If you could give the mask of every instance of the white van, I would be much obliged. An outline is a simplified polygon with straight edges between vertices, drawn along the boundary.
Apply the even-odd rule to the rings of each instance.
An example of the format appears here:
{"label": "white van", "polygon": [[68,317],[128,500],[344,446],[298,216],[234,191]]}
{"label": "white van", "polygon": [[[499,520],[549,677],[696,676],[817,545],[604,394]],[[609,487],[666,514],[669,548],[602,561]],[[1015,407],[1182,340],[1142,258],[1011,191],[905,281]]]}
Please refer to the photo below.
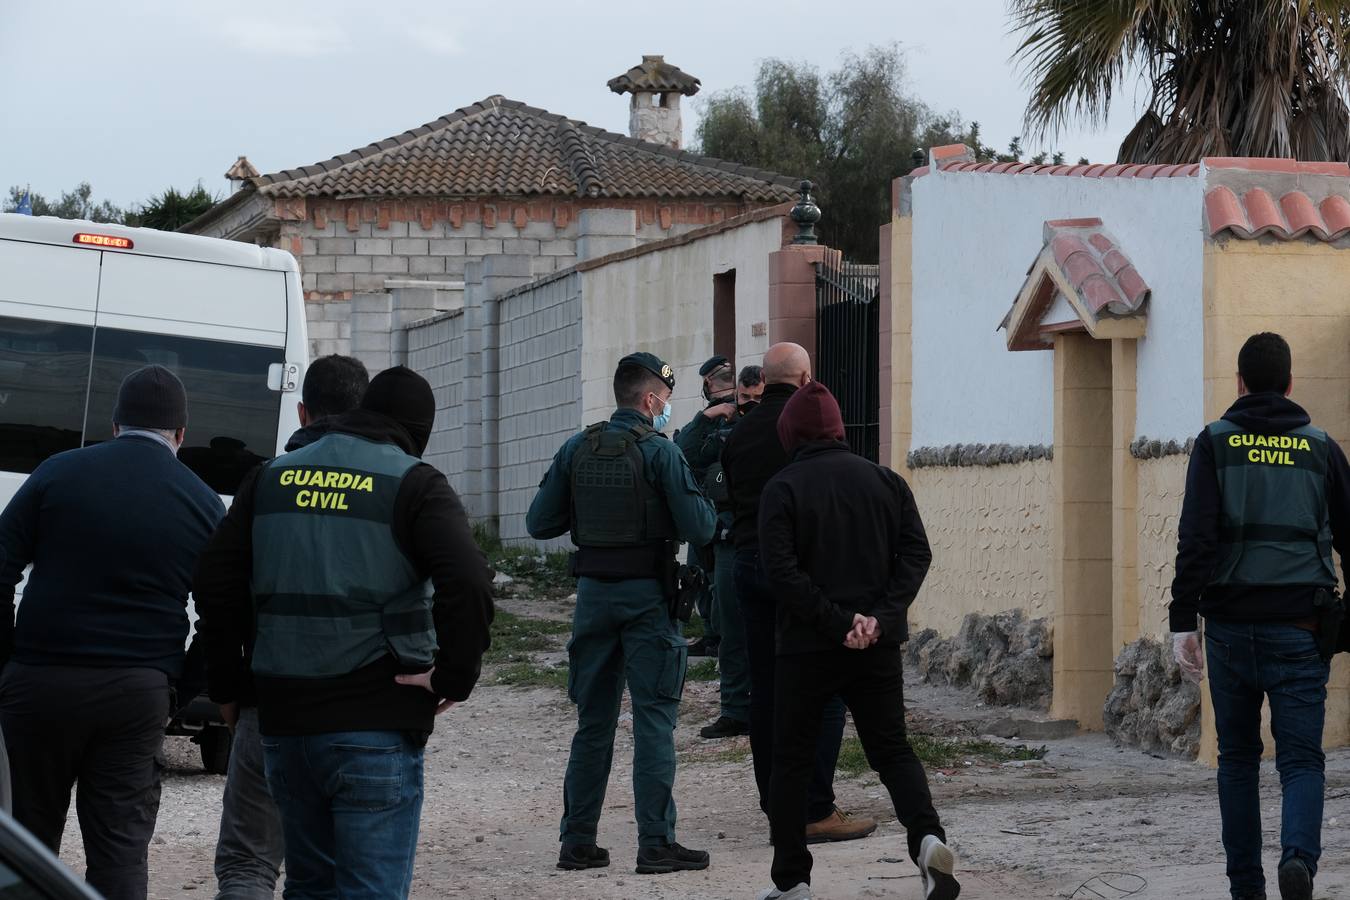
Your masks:
{"label": "white van", "polygon": [[243,475],[259,462],[276,455],[299,424],[296,406],[307,355],[306,324],[298,265],[289,253],[247,244],[155,230],[15,214],[0,214],[0,508],[7,504],[29,473],[52,454],[111,439],[115,399],[122,379],[136,368],[156,362],[174,371],[185,385],[190,418],[179,458],[225,499],[234,494]]}

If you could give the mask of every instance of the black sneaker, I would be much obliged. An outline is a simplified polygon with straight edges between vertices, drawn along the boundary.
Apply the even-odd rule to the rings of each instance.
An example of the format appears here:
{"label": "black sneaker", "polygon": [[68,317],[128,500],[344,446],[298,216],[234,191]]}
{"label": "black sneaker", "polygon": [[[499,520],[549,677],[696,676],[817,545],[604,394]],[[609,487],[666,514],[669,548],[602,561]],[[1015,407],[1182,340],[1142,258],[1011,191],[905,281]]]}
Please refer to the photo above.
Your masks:
{"label": "black sneaker", "polygon": [[723,715],[714,723],[700,729],[700,736],[705,739],[718,739],[741,735],[746,735],[750,733],[749,723],[745,721],[736,719]]}
{"label": "black sneaker", "polygon": [[710,855],[705,851],[688,850],[675,842],[662,846],[640,848],[637,857],[636,874],[662,874],[678,871],[706,869],[710,863]]}
{"label": "black sneaker", "polygon": [[578,844],[568,845],[564,844],[561,849],[558,861],[557,868],[567,870],[581,870],[608,867],[610,862],[609,851],[592,844]]}
{"label": "black sneaker", "polygon": [[1280,866],[1278,872],[1278,884],[1282,900],[1312,900],[1312,877],[1305,862],[1297,857],[1292,857]]}
{"label": "black sneaker", "polygon": [[702,637],[688,644],[687,656],[692,657],[700,657],[717,658],[719,642],[715,641],[709,641],[706,637]]}
{"label": "black sneaker", "polygon": [[1238,895],[1235,900],[1267,900],[1267,894],[1263,891],[1258,893]]}

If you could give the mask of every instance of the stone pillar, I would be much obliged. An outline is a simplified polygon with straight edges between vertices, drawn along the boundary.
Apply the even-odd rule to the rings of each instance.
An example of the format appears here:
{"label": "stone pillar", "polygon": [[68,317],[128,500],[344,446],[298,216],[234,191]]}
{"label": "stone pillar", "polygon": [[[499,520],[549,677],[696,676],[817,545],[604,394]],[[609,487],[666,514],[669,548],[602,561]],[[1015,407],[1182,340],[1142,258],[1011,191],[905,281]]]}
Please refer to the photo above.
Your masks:
{"label": "stone pillar", "polygon": [[482,373],[484,308],[486,299],[483,278],[484,262],[466,263],[464,299],[464,359],[463,406],[464,464],[462,499],[469,519],[480,519],[484,516],[482,427],[483,419],[483,377]]}
{"label": "stone pillar", "polygon": [[816,357],[816,269],[814,264],[829,259],[838,264],[840,252],[820,245],[793,244],[771,253],[769,259],[768,334],[770,345],[786,341],[801,344],[810,354],[814,372]]}
{"label": "stone pillar", "polygon": [[463,282],[441,281],[390,280],[385,283],[391,297],[391,323],[392,329],[390,347],[392,365],[407,365],[408,355],[408,326],[412,323],[463,306]]}
{"label": "stone pillar", "polygon": [[1130,451],[1136,428],[1137,341],[1130,339],[1113,339],[1111,343],[1113,420],[1112,427],[1112,487],[1113,509],[1112,541],[1113,655],[1139,637],[1138,526],[1138,463]]}
{"label": "stone pillar", "polygon": [[577,261],[590,260],[636,247],[636,213],[632,210],[602,209],[582,209],[578,217]]}
{"label": "stone pillar", "polygon": [[513,289],[531,281],[531,255],[494,255],[483,258],[482,267],[482,322],[480,350],[481,379],[480,500],[481,504],[479,516],[497,531],[500,515],[500,465],[501,457],[499,441],[500,401],[500,322],[498,298]]}
{"label": "stone pillar", "polygon": [[371,376],[391,366],[392,298],[388,292],[356,293],[352,299],[351,326],[351,351],[353,356],[365,364]]}
{"label": "stone pillar", "polygon": [[1055,573],[1054,683],[1051,713],[1056,718],[1076,720],[1083,729],[1101,730],[1103,705],[1113,685],[1112,616],[1112,368],[1111,345],[1081,333],[1064,333],[1054,339],[1054,443],[1052,511]]}

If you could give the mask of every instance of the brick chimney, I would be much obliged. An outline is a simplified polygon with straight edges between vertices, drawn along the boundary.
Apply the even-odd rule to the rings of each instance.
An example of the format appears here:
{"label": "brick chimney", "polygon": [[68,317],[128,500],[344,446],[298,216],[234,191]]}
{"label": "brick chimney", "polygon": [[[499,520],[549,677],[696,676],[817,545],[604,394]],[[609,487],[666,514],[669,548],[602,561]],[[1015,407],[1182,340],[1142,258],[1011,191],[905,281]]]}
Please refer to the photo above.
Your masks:
{"label": "brick chimney", "polygon": [[678,149],[682,147],[682,125],[680,102],[682,97],[695,95],[700,88],[700,81],[665,61],[663,55],[644,55],[641,64],[610,80],[607,86],[617,94],[631,93],[630,114],[630,135],[636,139]]}

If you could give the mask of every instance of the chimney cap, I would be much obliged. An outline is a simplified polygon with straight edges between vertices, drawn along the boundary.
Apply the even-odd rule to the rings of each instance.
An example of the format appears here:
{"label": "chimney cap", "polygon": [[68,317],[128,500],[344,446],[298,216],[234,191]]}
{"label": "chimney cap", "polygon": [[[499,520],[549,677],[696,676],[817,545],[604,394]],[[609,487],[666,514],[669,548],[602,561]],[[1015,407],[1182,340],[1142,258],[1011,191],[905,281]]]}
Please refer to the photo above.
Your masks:
{"label": "chimney cap", "polygon": [[676,92],[689,96],[696,94],[702,85],[700,81],[672,64],[666,63],[662,54],[644,54],[641,64],[608,81],[608,86],[614,93],[665,93]]}
{"label": "chimney cap", "polygon": [[241,155],[225,174],[225,178],[230,181],[246,181],[260,176],[260,172],[247,160],[246,156]]}

